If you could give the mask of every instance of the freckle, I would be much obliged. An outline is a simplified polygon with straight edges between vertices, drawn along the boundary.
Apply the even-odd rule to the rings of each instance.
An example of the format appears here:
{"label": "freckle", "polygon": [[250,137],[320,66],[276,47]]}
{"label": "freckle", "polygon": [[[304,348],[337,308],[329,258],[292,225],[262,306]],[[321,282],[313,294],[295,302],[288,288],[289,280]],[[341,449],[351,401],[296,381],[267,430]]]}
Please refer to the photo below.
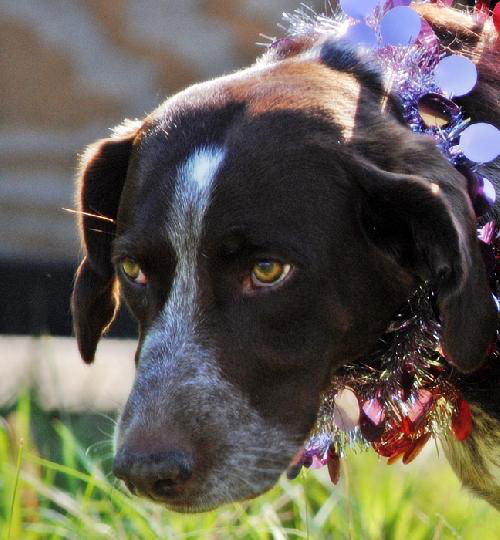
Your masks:
{"label": "freckle", "polygon": [[431,183],[431,190],[433,195],[437,195],[440,191],[440,187],[439,185],[435,183]]}

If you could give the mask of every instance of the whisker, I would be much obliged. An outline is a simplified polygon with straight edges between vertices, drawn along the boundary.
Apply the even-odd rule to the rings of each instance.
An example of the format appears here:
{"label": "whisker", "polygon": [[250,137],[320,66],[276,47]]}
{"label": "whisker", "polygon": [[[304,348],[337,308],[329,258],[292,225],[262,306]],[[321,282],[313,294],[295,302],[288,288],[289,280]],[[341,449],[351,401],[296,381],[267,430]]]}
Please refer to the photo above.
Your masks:
{"label": "whisker", "polygon": [[103,441],[98,441],[90,445],[86,448],[85,452],[88,456],[91,452],[95,451],[112,446],[112,441],[108,440],[101,440]]}
{"label": "whisker", "polygon": [[113,426],[116,427],[118,423],[118,419],[105,413],[100,412],[99,411],[98,416],[103,418],[107,420],[112,423]]}
{"label": "whisker", "polygon": [[276,468],[266,468],[252,467],[248,467],[244,466],[243,469],[247,471],[255,472],[259,473],[276,474],[280,474],[286,471],[284,470],[286,469]]}
{"label": "whisker", "polygon": [[106,234],[110,236],[116,236],[114,232],[111,232],[98,229],[92,228],[91,228],[87,230],[91,230],[91,231],[103,234]]}
{"label": "whisker", "polygon": [[111,218],[98,214],[72,209],[66,208],[62,208],[62,210],[67,212],[97,219],[115,224],[116,224],[115,220]]}
{"label": "whisker", "polygon": [[[261,489],[261,485],[257,483],[249,481],[248,479],[238,474],[233,473],[229,471],[225,471],[225,475],[226,479],[236,479],[238,483],[244,483],[247,487],[253,491],[257,491]],[[218,489],[222,488],[225,489],[229,496],[231,495],[230,490],[230,485],[224,484],[218,485]]]}

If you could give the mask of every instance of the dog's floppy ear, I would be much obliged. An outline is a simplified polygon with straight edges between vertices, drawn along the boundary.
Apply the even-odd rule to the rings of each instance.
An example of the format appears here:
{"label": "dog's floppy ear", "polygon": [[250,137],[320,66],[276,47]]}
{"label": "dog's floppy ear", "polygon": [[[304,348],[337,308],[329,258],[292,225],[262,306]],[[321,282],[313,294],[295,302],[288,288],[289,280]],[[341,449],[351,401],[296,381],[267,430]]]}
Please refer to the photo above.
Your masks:
{"label": "dog's floppy ear", "polygon": [[420,176],[387,172],[370,163],[364,162],[364,173],[359,181],[364,194],[363,213],[366,233],[376,245],[397,258],[400,264],[422,280],[429,280],[437,297],[437,304],[443,328],[442,345],[447,359],[462,372],[469,372],[478,368],[484,359],[488,349],[494,339],[497,326],[497,311],[489,285],[476,234],[475,218],[459,173],[446,165],[444,174],[449,177],[443,182],[434,182]]}
{"label": "dog's floppy ear", "polygon": [[88,147],[82,156],[77,191],[77,205],[80,218],[80,230],[84,253],[84,257],[76,273],[71,305],[74,329],[82,358],[88,363],[92,362],[99,339],[113,320],[119,304],[115,277],[111,259],[111,246],[115,231],[115,223],[120,199],[127,171],[133,142],[141,122],[129,122],[116,129],[112,137],[100,140]]}

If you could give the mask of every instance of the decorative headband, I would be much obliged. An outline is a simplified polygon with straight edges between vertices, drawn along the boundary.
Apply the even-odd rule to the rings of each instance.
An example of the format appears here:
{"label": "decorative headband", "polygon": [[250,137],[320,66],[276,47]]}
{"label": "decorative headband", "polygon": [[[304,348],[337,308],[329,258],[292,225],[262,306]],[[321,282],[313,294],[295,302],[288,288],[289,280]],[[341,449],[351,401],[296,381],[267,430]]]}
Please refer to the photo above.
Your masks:
{"label": "decorative headband", "polygon": [[[404,464],[412,461],[430,438],[439,435],[464,440],[472,431],[471,411],[456,385],[456,374],[440,352],[441,327],[433,306],[433,291],[424,283],[395,318],[380,341],[380,348],[370,358],[345,366],[335,374],[330,387],[323,395],[316,424],[303,450],[295,458],[288,472],[289,478],[295,478],[302,466],[316,468],[326,465],[335,484],[339,478],[340,460],[348,447],[359,449],[372,448],[391,463],[402,457]],[[471,93],[477,82],[477,67],[463,55],[445,55],[431,26],[410,7],[412,0],[339,0],[341,11],[332,17],[317,14],[306,6],[284,17],[288,24],[288,40],[313,35],[327,34],[350,42],[363,54],[369,54],[385,78],[386,88],[400,100],[406,121],[414,132],[431,136],[444,157],[467,177],[471,186],[471,195],[478,218],[478,235],[489,260],[498,260],[495,243],[500,225],[493,207],[496,197],[495,188],[486,175],[484,165],[494,160],[500,153],[500,131],[491,124],[470,122],[454,99]],[[489,23],[488,2],[478,0],[474,15],[481,24]],[[493,23],[500,34],[500,3],[491,15]],[[496,288],[498,274],[494,262],[487,269]],[[453,0],[442,0],[438,3],[450,6]],[[282,40],[271,43],[270,47],[278,47]]]}

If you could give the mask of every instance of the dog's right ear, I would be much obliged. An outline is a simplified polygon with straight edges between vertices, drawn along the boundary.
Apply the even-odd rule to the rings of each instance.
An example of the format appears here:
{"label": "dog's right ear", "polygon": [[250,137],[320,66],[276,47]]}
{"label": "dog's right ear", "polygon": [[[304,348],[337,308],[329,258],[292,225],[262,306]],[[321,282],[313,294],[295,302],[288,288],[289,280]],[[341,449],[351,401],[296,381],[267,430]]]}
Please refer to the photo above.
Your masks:
{"label": "dog's right ear", "polygon": [[121,195],[127,172],[133,142],[138,132],[141,121],[128,122],[115,130],[112,137],[100,140],[88,147],[82,156],[78,178],[77,197],[77,206],[84,257],[77,271],[71,303],[74,329],[82,359],[89,364],[93,361],[98,341],[113,320],[119,305],[116,281],[111,258],[111,247],[115,232],[116,218]]}
{"label": "dog's right ear", "polygon": [[422,282],[428,281],[436,295],[436,303],[442,323],[441,345],[447,360],[464,373],[472,372],[480,367],[495,339],[497,327],[497,310],[491,291],[476,232],[476,220],[464,185],[465,181],[455,169],[439,156],[429,140],[423,140],[413,147],[427,157],[421,159],[429,178],[416,174],[406,174],[384,170],[359,156],[358,161],[363,171],[359,176],[359,184],[362,190],[362,210],[367,236],[371,242]]}

